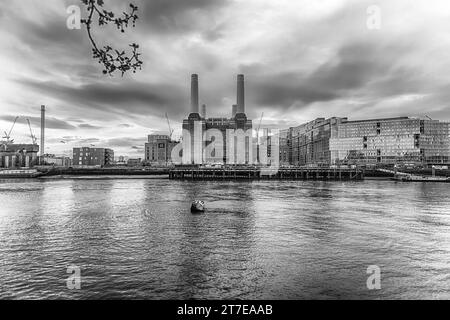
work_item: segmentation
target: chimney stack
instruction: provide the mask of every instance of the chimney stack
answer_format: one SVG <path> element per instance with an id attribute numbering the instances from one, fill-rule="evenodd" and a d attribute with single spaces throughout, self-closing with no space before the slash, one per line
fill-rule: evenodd
<path id="1" fill-rule="evenodd" d="M 191 78 L 191 113 L 199 113 L 199 95 L 198 80 L 198 76 L 197 74 L 193 74 Z"/>
<path id="2" fill-rule="evenodd" d="M 41 107 L 41 140 L 40 145 L 41 165 L 44 157 L 45 147 L 45 107 L 43 104 Z"/>
<path id="3" fill-rule="evenodd" d="M 244 81 L 244 75 L 241 74 L 237 76 L 237 113 L 245 113 L 245 100 Z"/>
<path id="4" fill-rule="evenodd" d="M 206 114 L 207 116 L 206 111 L 206 104 L 203 104 L 201 110 L 201 117 L 204 119 L 206 119 Z"/>
<path id="5" fill-rule="evenodd" d="M 238 106 L 236 104 L 232 106 L 232 118 L 236 118 L 235 117 L 237 113 L 237 110 Z"/>

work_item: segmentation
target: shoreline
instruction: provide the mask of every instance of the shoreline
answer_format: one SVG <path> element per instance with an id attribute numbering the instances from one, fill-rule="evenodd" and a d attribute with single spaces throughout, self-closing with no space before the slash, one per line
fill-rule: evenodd
<path id="1" fill-rule="evenodd" d="M 168 179 L 168 175 L 158 175 L 152 174 L 154 175 L 62 175 L 42 176 L 35 179 L 42 180 L 50 180 L 48 181 L 55 180 L 110 180 L 121 179 L 125 180 L 152 179 Z"/>

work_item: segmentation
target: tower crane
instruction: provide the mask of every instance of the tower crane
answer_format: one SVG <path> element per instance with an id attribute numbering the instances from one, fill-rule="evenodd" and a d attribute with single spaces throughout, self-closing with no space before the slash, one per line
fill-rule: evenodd
<path id="1" fill-rule="evenodd" d="M 171 141 L 172 137 L 172 136 L 174 132 L 174 130 L 172 130 L 170 123 L 170 121 L 167 113 L 166 112 L 165 116 L 167 120 L 169 131 L 169 137 Z"/>
<path id="2" fill-rule="evenodd" d="M 6 146 L 13 143 L 15 141 L 10 139 L 12 137 L 10 136 L 16 123 L 19 118 L 19 116 L 15 116 L 17 117 L 15 118 L 12 126 L 8 134 L 6 131 L 4 131 L 5 135 L 3 138 L 6 139 L 5 143 L 5 147 Z"/>
<path id="3" fill-rule="evenodd" d="M 30 122 L 30 121 L 28 118 L 26 119 L 29 127 L 31 139 L 32 139 L 33 145 L 36 145 L 37 143 L 37 138 L 33 133 Z"/>

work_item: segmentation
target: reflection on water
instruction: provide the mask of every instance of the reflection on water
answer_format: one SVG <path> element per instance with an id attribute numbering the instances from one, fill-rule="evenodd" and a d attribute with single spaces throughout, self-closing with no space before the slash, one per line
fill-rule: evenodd
<path id="1" fill-rule="evenodd" d="M 387 181 L 343 182 L 274 182 L 185 182 L 153 179 L 117 180 L 76 179 L 49 181 L 0 181 L 0 298 L 55 298 L 198 299 L 249 299 L 408 298 L 450 298 L 450 202 L 447 184 L 398 183 Z M 382 272 L 382 290 L 370 292 L 366 286 L 368 265 L 378 265 Z M 82 275 L 82 289 L 71 291 L 66 288 L 67 266 L 80 266 Z M 190 215 L 190 201 L 202 198 L 207 204 L 208 212 L 204 215 Z"/>

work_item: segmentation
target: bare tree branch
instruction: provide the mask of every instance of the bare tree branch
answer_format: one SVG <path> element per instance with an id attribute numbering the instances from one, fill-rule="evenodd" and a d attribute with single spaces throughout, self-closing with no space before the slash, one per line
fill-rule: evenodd
<path id="1" fill-rule="evenodd" d="M 123 12 L 121 17 L 116 17 L 114 13 L 103 9 L 104 0 L 81 0 L 82 3 L 87 6 L 88 17 L 86 19 L 82 19 L 81 22 L 86 25 L 88 36 L 92 45 L 93 58 L 98 60 L 98 63 L 103 64 L 104 67 L 103 74 L 107 74 L 111 75 L 117 71 L 121 72 L 122 76 L 128 71 L 133 71 L 134 74 L 137 69 L 141 70 L 143 62 L 139 58 L 141 54 L 138 53 L 139 45 L 134 43 L 129 45 L 132 49 L 131 55 L 129 57 L 125 51 L 120 51 L 112 48 L 111 46 L 107 45 L 100 48 L 97 44 L 92 34 L 92 25 L 96 15 L 98 18 L 98 25 L 101 26 L 113 23 L 121 32 L 125 32 L 125 29 L 131 24 L 134 28 L 138 18 L 137 14 L 138 7 L 130 3 L 131 13 Z"/>

